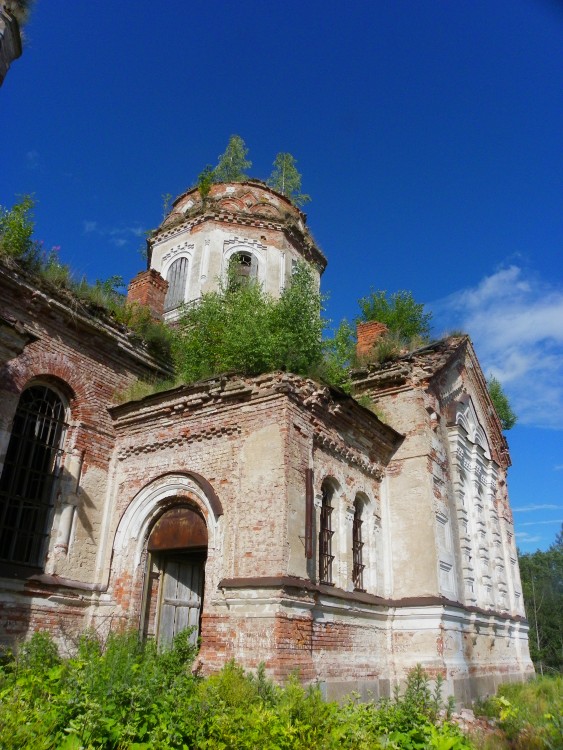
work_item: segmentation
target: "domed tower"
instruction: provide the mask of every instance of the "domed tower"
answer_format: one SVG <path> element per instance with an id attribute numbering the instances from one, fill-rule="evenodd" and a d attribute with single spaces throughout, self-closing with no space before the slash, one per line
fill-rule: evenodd
<path id="1" fill-rule="evenodd" d="M 221 280 L 225 279 L 230 264 L 235 263 L 236 272 L 245 277 L 257 279 L 265 291 L 274 297 L 279 297 L 298 260 L 305 260 L 309 262 L 318 281 L 327 264 L 326 258 L 315 243 L 306 225 L 306 216 L 287 198 L 259 181 L 249 180 L 241 183 L 221 183 L 212 185 L 209 194 L 203 199 L 197 187 L 190 189 L 175 200 L 170 212 L 148 241 L 149 266 L 168 281 L 164 310 L 164 319 L 173 320 L 177 315 L 181 304 L 197 301 L 204 293 L 217 289 Z"/>

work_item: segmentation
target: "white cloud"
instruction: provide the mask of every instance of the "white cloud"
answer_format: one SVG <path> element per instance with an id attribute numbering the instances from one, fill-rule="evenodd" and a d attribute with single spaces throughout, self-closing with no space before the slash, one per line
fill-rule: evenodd
<path id="1" fill-rule="evenodd" d="M 25 153 L 25 163 L 27 168 L 31 170 L 39 169 L 40 163 L 40 157 L 39 153 L 35 150 L 31 150 Z"/>
<path id="2" fill-rule="evenodd" d="M 559 429 L 563 429 L 563 288 L 554 286 L 514 264 L 484 278 L 477 286 L 460 290 L 432 305 L 435 321 L 445 329 L 462 329 L 470 334 L 486 375 L 492 374 L 501 381 L 522 424 Z"/>
<path id="3" fill-rule="evenodd" d="M 555 504 L 536 504 L 518 508 L 512 508 L 513 512 L 533 512 L 539 510 L 557 510 L 561 507 Z"/>
<path id="4" fill-rule="evenodd" d="M 551 520 L 547 520 L 528 522 L 523 523 L 519 523 L 519 527 L 524 527 L 540 525 L 559 524 L 563 524 L 563 519 L 553 519 Z"/>
<path id="5" fill-rule="evenodd" d="M 514 536 L 524 543 L 533 543 L 541 541 L 542 538 L 541 535 L 534 534 L 534 535 L 530 534 L 527 532 L 516 532 Z"/>
<path id="6" fill-rule="evenodd" d="M 83 220 L 83 231 L 85 234 L 94 233 L 107 238 L 114 245 L 118 247 L 122 247 L 132 241 L 132 238 L 137 238 L 143 235 L 145 231 L 142 226 L 136 224 L 131 226 L 123 227 L 102 227 L 97 221 Z"/>

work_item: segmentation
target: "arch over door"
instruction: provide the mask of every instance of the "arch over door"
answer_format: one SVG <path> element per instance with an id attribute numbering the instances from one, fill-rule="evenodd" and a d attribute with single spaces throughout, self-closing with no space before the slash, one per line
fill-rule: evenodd
<path id="1" fill-rule="evenodd" d="M 194 627 L 190 639 L 194 644 L 198 638 L 203 599 L 205 562 L 207 554 L 208 535 L 205 521 L 197 511 L 189 507 L 173 508 L 164 513 L 155 524 L 150 534 L 147 545 L 149 554 L 147 584 L 147 598 L 143 630 L 144 636 L 156 638 L 160 646 L 168 645 L 176 635 L 190 626 Z"/>

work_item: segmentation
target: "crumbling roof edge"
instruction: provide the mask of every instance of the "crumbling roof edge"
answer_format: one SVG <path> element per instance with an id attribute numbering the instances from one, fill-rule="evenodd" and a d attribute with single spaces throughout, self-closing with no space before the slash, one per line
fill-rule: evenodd
<path id="1" fill-rule="evenodd" d="M 130 337 L 136 335 L 133 331 L 125 326 L 112 320 L 110 316 L 101 309 L 99 317 L 91 311 L 68 289 L 63 295 L 57 288 L 23 269 L 15 262 L 6 262 L 6 258 L 0 257 L 0 278 L 4 278 L 6 282 L 25 289 L 35 300 L 39 299 L 45 306 L 56 309 L 61 314 L 72 319 L 75 323 L 79 322 L 83 327 L 95 331 L 115 340 L 119 349 L 146 367 L 166 375 L 170 373 L 169 368 L 154 358 L 151 354 L 137 346 L 132 342 Z M 68 306 L 69 297 L 77 302 L 77 309 L 70 310 Z"/>
<path id="2" fill-rule="evenodd" d="M 108 410 L 113 420 L 126 419 L 127 415 L 149 407 L 158 409 L 159 404 L 181 396 L 192 397 L 195 404 L 198 394 L 211 398 L 220 397 L 231 403 L 238 397 L 241 401 L 251 399 L 253 394 L 258 395 L 255 387 L 265 386 L 279 377 L 279 382 L 273 386 L 270 392 L 264 387 L 263 396 L 274 394 L 286 395 L 307 409 L 318 411 L 322 406 L 315 408 L 316 404 L 315 397 L 320 396 L 319 388 L 326 392 L 335 406 L 344 401 L 361 416 L 363 420 L 370 422 L 386 435 L 389 445 L 396 449 L 405 437 L 383 422 L 370 410 L 364 407 L 352 396 L 340 389 L 317 381 L 312 378 L 278 370 L 258 375 L 245 375 L 239 372 L 225 373 L 189 384 L 184 384 L 111 407 Z M 299 387 L 304 384 L 310 385 L 308 396 L 304 399 Z M 241 384 L 238 388 L 225 387 L 228 382 L 234 385 Z"/>

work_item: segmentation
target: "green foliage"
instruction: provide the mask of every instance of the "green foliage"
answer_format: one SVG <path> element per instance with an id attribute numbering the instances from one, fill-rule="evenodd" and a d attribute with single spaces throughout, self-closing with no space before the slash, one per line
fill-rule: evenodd
<path id="1" fill-rule="evenodd" d="M 36 265 L 38 253 L 37 245 L 33 240 L 34 223 L 33 216 L 34 201 L 31 195 L 23 195 L 18 202 L 13 205 L 11 209 L 0 206 L 0 254 L 17 260 L 27 267 Z"/>
<path id="2" fill-rule="evenodd" d="M 368 360 L 382 364 L 391 361 L 400 355 L 404 347 L 404 340 L 396 333 L 389 333 L 379 337 L 375 342 Z"/>
<path id="3" fill-rule="evenodd" d="M 556 671 L 563 672 L 563 546 L 560 534 L 554 544 L 546 551 L 538 550 L 534 553 L 519 554 L 519 563 L 523 592 L 530 629 L 529 640 L 531 657 L 538 671 L 543 674 L 544 671 Z"/>
<path id="4" fill-rule="evenodd" d="M 0 670 L 0 734 L 2 748 L 94 748 L 135 747 L 134 743 L 147 743 L 147 747 L 182 747 L 168 740 L 174 738 L 177 724 L 184 722 L 180 701 L 186 702 L 194 692 L 197 680 L 191 674 L 190 667 L 195 655 L 195 647 L 189 643 L 189 630 L 177 636 L 170 650 L 158 653 L 154 643 L 140 643 L 137 633 L 111 634 L 104 644 L 93 634 L 84 634 L 78 642 L 76 656 L 62 661 L 49 636 L 43 633 L 36 633 L 28 644 Z"/>
<path id="5" fill-rule="evenodd" d="M 324 357 L 320 372 L 322 378 L 333 385 L 342 388 L 345 392 L 350 393 L 351 387 L 350 369 L 355 361 L 355 353 L 356 345 L 354 328 L 345 318 L 334 331 L 333 336 L 324 340 Z"/>
<path id="6" fill-rule="evenodd" d="M 512 749 L 517 750 L 554 750 L 563 748 L 563 675 L 544 677 L 539 677 L 527 683 L 511 683 L 500 686 L 497 695 L 477 703 L 474 712 L 497 720 L 498 724 L 505 734 Z"/>
<path id="7" fill-rule="evenodd" d="M 205 294 L 198 305 L 185 309 L 174 332 L 174 356 L 178 374 L 184 382 L 192 382 L 224 372 L 237 371 L 252 375 L 279 369 L 287 370 L 300 374 L 307 374 L 317 367 L 322 357 L 321 337 L 323 322 L 320 316 L 322 300 L 307 265 L 299 265 L 279 300 L 275 300 L 263 292 L 259 283 L 252 281 L 242 284 L 232 268 L 227 283 L 217 292 Z"/>
<path id="8" fill-rule="evenodd" d="M 165 218 L 169 212 L 170 211 L 170 207 L 172 203 L 173 197 L 170 193 L 167 193 L 162 195 L 163 207 L 162 209 L 163 213 L 163 218 Z"/>
<path id="9" fill-rule="evenodd" d="M 309 195 L 301 193 L 301 183 L 302 177 L 296 167 L 296 160 L 290 153 L 278 153 L 273 163 L 274 169 L 267 181 L 268 185 L 292 200 L 295 205 L 300 206 L 311 200 Z"/>
<path id="10" fill-rule="evenodd" d="M 81 301 L 88 307 L 94 307 L 105 311 L 117 323 L 127 327 L 147 349 L 154 356 L 169 362 L 171 355 L 172 334 L 169 328 L 159 321 L 154 320 L 148 307 L 135 303 L 128 303 L 122 291 L 124 286 L 122 276 L 112 276 L 105 280 L 96 280 L 95 284 L 90 284 L 84 279 L 78 282 L 73 281 L 69 271 L 67 281 L 64 285 Z"/>
<path id="11" fill-rule="evenodd" d="M 387 292 L 378 290 L 359 300 L 361 314 L 358 318 L 358 322 L 377 321 L 386 325 L 390 334 L 394 334 L 404 341 L 409 341 L 415 338 L 420 339 L 421 343 L 427 342 L 429 338 L 432 314 L 424 311 L 424 304 L 415 301 L 411 292 L 407 291 L 400 291 L 393 293 L 388 297 Z"/>
<path id="12" fill-rule="evenodd" d="M 129 401 L 140 400 L 148 396 L 175 388 L 181 384 L 175 379 L 168 379 L 144 380 L 138 379 L 134 381 L 125 389 L 116 393 L 114 398 L 117 403 L 124 403 Z"/>
<path id="13" fill-rule="evenodd" d="M 206 679 L 194 677 L 190 671 L 195 649 L 189 643 L 189 631 L 177 636 L 171 649 L 160 654 L 153 643 L 142 644 L 135 633 L 111 634 L 104 644 L 93 633 L 80 637 L 75 656 L 62 660 L 48 635 L 36 634 L 30 643 L 0 669 L 0 745 L 3 749 L 28 748 L 77 750 L 81 748 L 187 748 L 245 750 L 357 750 L 433 748 L 437 750 L 463 750 L 472 747 L 444 715 L 440 681 L 432 691 L 428 678 L 419 667 L 409 675 L 404 696 L 397 694 L 393 700 L 363 703 L 352 700 L 343 706 L 324 701 L 318 686 L 302 686 L 295 674 L 283 688 L 270 682 L 261 666 L 255 676 L 231 661 L 221 672 Z"/>
<path id="14" fill-rule="evenodd" d="M 142 305 L 128 303 L 123 293 L 124 286 L 122 277 L 113 276 L 105 280 L 98 280 L 92 285 L 83 278 L 78 281 L 74 279 L 70 266 L 61 262 L 59 255 L 60 247 L 54 247 L 48 252 L 43 249 L 42 243 L 33 239 L 34 224 L 33 217 L 34 200 L 29 196 L 24 197 L 10 209 L 0 208 L 0 256 L 8 257 L 15 261 L 24 269 L 33 274 L 42 282 L 59 291 L 70 293 L 70 306 L 79 302 L 98 311 L 102 310 L 117 323 L 128 327 L 141 343 L 145 345 L 150 353 L 166 361 L 170 361 L 171 333 L 168 327 L 159 322 L 153 320 L 148 308 Z"/>
<path id="15" fill-rule="evenodd" d="M 197 181 L 197 186 L 203 202 L 205 203 L 211 189 L 212 184 L 215 182 L 215 173 L 213 169 L 210 165 L 207 165 L 198 176 Z"/>
<path id="16" fill-rule="evenodd" d="M 243 181 L 246 177 L 246 171 L 252 166 L 252 162 L 246 159 L 248 150 L 242 138 L 237 135 L 231 135 L 226 149 L 224 153 L 218 157 L 219 161 L 217 166 L 214 171 L 214 180 L 217 182 L 238 182 Z"/>
<path id="17" fill-rule="evenodd" d="M 275 369 L 283 369 L 300 374 L 311 374 L 322 360 L 322 333 L 325 323 L 321 316 L 323 300 L 309 266 L 301 261 L 294 269 L 290 281 L 284 290 L 279 300 L 273 304 L 270 329 L 273 340 L 272 344 L 276 362 Z"/>
<path id="18" fill-rule="evenodd" d="M 499 380 L 493 376 L 490 376 L 487 381 L 488 392 L 500 421 L 503 430 L 510 430 L 517 423 L 517 416 L 512 409 L 508 398 L 505 393 Z"/>

